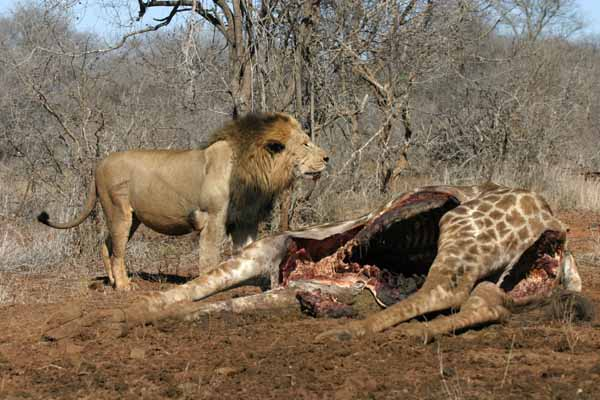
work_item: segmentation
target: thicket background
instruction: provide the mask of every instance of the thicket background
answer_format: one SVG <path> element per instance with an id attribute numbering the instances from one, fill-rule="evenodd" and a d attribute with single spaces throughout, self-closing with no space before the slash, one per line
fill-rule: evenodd
<path id="1" fill-rule="evenodd" d="M 89 10 L 80 1 L 42 0 L 17 3 L 0 20 L 0 271 L 32 271 L 53 265 L 100 264 L 101 213 L 70 232 L 50 230 L 34 222 L 37 212 L 46 208 L 55 219 L 67 220 L 80 210 L 95 163 L 112 151 L 140 148 L 190 148 L 233 115 L 255 110 L 284 111 L 296 116 L 316 142 L 330 153 L 331 167 L 315 188 L 301 183 L 293 190 L 289 213 L 292 227 L 356 216 L 404 189 L 431 183 L 473 184 L 488 179 L 542 191 L 555 207 L 600 209 L 599 184 L 583 180 L 582 171 L 600 171 L 600 38 L 583 35 L 581 17 L 573 0 L 266 0 L 98 1 L 94 6 L 106 21 L 105 34 L 76 29 L 78 19 Z M 128 258 L 132 270 L 195 261 L 195 241 L 176 239 L 146 240 L 147 230 L 129 245 Z M 276 212 L 268 229 L 278 230 L 279 219 Z"/>

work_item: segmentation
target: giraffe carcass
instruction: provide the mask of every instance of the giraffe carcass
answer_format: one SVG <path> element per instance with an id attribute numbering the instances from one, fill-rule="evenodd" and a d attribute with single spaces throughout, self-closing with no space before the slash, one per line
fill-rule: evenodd
<path id="1" fill-rule="evenodd" d="M 103 311 L 81 316 L 69 316 L 67 321 L 52 320 L 45 337 L 56 339 L 71 335 L 86 327 L 107 324 L 118 330 L 168 317 L 196 318 L 201 315 L 217 311 L 241 312 L 259 308 L 287 307 L 299 303 L 304 311 L 315 316 L 351 316 L 353 297 L 367 289 L 384 309 L 363 320 L 352 320 L 340 329 L 324 332 L 319 338 L 330 337 L 347 338 L 380 331 L 398 325 L 407 334 L 429 337 L 503 319 L 516 307 L 538 301 L 558 286 L 577 291 L 581 291 L 581 283 L 573 258 L 566 248 L 566 228 L 553 215 L 543 199 L 535 193 L 488 184 L 467 187 L 447 186 L 425 187 L 401 195 L 377 210 L 355 220 L 317 226 L 264 238 L 247 246 L 240 254 L 220 264 L 217 268 L 181 286 L 146 298 L 125 309 Z M 213 294 L 235 286 L 253 282 L 271 286 L 265 293 L 216 302 L 196 302 Z M 458 312 L 425 322 L 401 323 L 422 315 L 452 308 Z"/>

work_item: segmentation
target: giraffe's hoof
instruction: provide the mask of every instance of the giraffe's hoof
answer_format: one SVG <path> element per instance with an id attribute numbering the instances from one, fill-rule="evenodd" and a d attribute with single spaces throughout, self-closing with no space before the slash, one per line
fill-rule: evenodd
<path id="1" fill-rule="evenodd" d="M 324 332 L 318 335 L 315 339 L 316 342 L 321 342 L 325 341 L 329 339 L 335 339 L 340 341 L 344 341 L 362 337 L 366 335 L 367 330 L 363 321 L 353 321 L 340 328 L 332 329 Z"/>

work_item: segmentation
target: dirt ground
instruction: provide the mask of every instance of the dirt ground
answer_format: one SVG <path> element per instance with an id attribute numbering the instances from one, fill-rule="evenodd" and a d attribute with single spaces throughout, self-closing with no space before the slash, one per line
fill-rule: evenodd
<path id="1" fill-rule="evenodd" d="M 262 312 L 246 315 L 218 314 L 194 323 L 173 321 L 134 329 L 125 337 L 115 339 L 99 336 L 56 342 L 42 341 L 41 334 L 45 321 L 68 302 L 78 302 L 89 310 L 126 304 L 141 293 L 170 286 L 138 277 L 135 281 L 140 288 L 133 293 L 121 294 L 108 288 L 90 289 L 82 283 L 79 290 L 65 291 L 65 283 L 50 274 L 13 275 L 11 279 L 19 279 L 23 298 L 38 299 L 30 303 L 0 307 L 0 399 L 146 399 L 161 398 L 184 399 L 271 399 L 410 399 L 414 398 L 491 399 L 600 399 L 600 361 L 600 216 L 589 213 L 563 212 L 559 216 L 571 226 L 570 247 L 575 254 L 584 283 L 584 293 L 596 306 L 596 316 L 593 322 L 570 322 L 550 317 L 544 309 L 514 316 L 507 323 L 440 339 L 427 346 L 413 339 L 395 336 L 393 329 L 362 340 L 315 343 L 314 336 L 345 321 L 314 319 L 294 311 Z M 217 296 L 225 298 L 256 291 L 247 287 Z M 52 303 L 40 303 L 39 299 L 52 299 Z"/>

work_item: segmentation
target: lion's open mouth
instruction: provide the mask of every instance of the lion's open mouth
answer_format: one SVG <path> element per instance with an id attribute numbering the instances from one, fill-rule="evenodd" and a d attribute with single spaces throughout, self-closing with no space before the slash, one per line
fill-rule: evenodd
<path id="1" fill-rule="evenodd" d="M 301 175 L 306 179 L 315 180 L 317 180 L 321 177 L 322 171 L 322 170 L 320 171 L 309 172 L 305 172 Z"/>
<path id="2" fill-rule="evenodd" d="M 384 213 L 373 218 L 366 224 L 322 240 L 294 238 L 288 244 L 288 252 L 280 266 L 280 285 L 297 289 L 297 296 L 304 312 L 314 316 L 338 317 L 353 315 L 351 303 L 344 296 L 349 292 L 354 295 L 365 289 L 370 290 L 379 306 L 386 307 L 401 301 L 420 288 L 437 253 L 437 243 L 439 235 L 439 221 L 444 214 L 458 205 L 457 201 L 449 195 L 435 193 L 419 194 L 420 198 L 390 207 Z M 565 234 L 560 232 L 547 231 L 522 256 L 515 266 L 507 273 L 490 278 L 514 298 L 549 294 L 559 281 L 559 272 L 564 251 Z M 414 207 L 409 203 L 414 201 Z"/>

